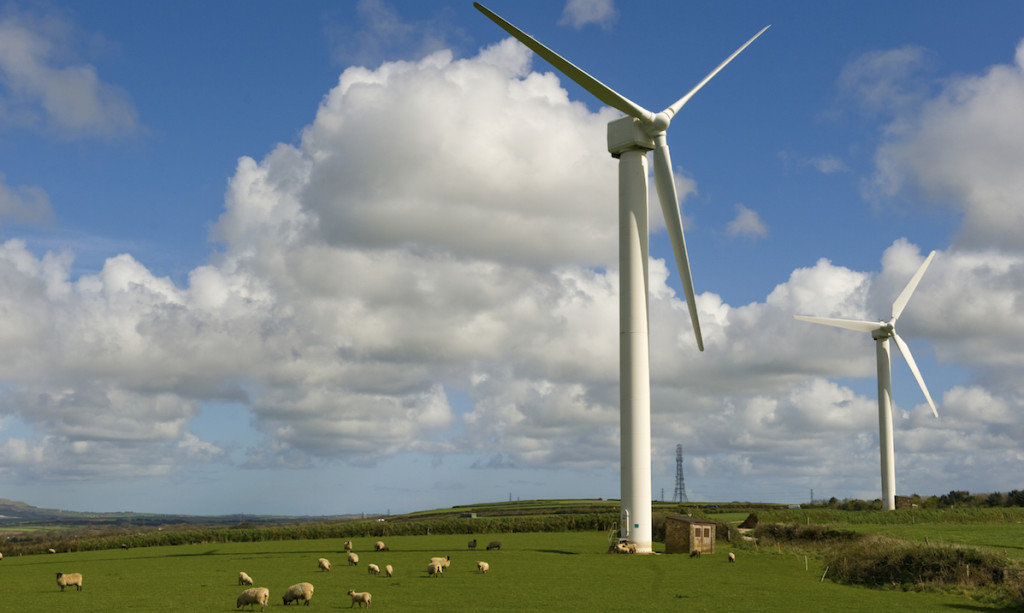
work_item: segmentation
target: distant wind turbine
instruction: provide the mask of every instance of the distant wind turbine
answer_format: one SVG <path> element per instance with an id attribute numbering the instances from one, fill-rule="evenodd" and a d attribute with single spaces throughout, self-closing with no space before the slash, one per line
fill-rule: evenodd
<path id="1" fill-rule="evenodd" d="M 793 316 L 798 320 L 870 333 L 876 342 L 880 456 L 883 509 L 895 510 L 895 478 L 893 428 L 891 394 L 891 368 L 889 338 L 893 339 L 918 383 L 935 417 L 938 418 L 937 410 L 908 346 L 895 331 L 895 324 L 936 253 L 932 251 L 893 303 L 891 319 L 877 322 L 804 316 Z"/>
<path id="2" fill-rule="evenodd" d="M 621 537 L 635 543 L 639 551 L 650 552 L 652 539 L 651 503 L 651 449 L 648 305 L 648 223 L 647 152 L 653 150 L 654 179 L 676 261 L 698 348 L 704 350 L 666 134 L 672 118 L 704 85 L 769 27 L 764 28 L 720 64 L 684 96 L 660 113 L 652 113 L 616 92 L 479 3 L 473 5 L 502 28 L 602 102 L 626 114 L 608 125 L 609 152 L 619 160 L 620 353 Z"/>

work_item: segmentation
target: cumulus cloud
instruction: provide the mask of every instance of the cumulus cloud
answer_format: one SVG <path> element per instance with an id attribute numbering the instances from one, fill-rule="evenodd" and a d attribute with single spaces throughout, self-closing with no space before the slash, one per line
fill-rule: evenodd
<path id="1" fill-rule="evenodd" d="M 734 237 L 760 238 L 767 235 L 768 230 L 758 213 L 741 204 L 735 204 L 736 216 L 727 225 L 726 230 L 727 236 Z"/>
<path id="2" fill-rule="evenodd" d="M 592 112 L 570 100 L 554 74 L 531 71 L 530 53 L 505 40 L 463 60 L 444 50 L 415 60 L 346 69 L 296 143 L 279 145 L 260 159 L 239 159 L 214 234 L 223 246 L 215 258 L 192 271 L 185 286 L 155 275 L 128 253 L 110 257 L 98 273 L 71 278 L 71 254 L 33 255 L 20 240 L 0 244 L 0 370 L 5 377 L 0 414 L 29 425 L 39 436 L 11 436 L 0 449 L 0 466 L 21 476 L 58 461 L 75 460 L 79 475 L 165 474 L 197 461 L 230 461 L 224 451 L 188 430 L 203 401 L 243 403 L 263 440 L 245 451 L 245 466 L 297 468 L 339 460 L 363 466 L 406 452 L 428 455 L 469 454 L 481 470 L 507 467 L 589 469 L 614 465 L 618 457 L 618 301 L 616 172 L 605 150 L 605 127 L 614 112 Z M 876 495 L 878 463 L 874 352 L 870 337 L 793 321 L 792 314 L 886 319 L 893 299 L 926 255 L 911 241 L 895 240 L 873 272 L 822 259 L 795 270 L 762 300 L 736 307 L 709 291 L 696 296 L 707 351 L 696 350 L 686 306 L 671 288 L 674 263 L 650 261 L 650 316 L 654 447 L 670 453 L 682 439 L 695 469 L 707 475 L 745 474 L 803 489 L 827 479 L 855 482 L 857 495 Z M 900 470 L 921 470 L 920 458 L 949 458 L 950 440 L 968 436 L 974 468 L 1006 476 L 1001 464 L 1020 447 L 1003 425 L 1018 411 L 1024 326 L 1020 309 L 1023 263 L 1016 253 L 955 248 L 939 254 L 899 324 L 919 360 L 931 350 L 938 361 L 956 364 L 968 383 L 937 398 L 944 420 L 935 423 L 915 388 L 897 392 L 897 453 L 914 452 Z M 765 232 L 757 214 L 743 208 L 736 232 Z M 858 392 L 850 381 L 864 378 L 869 392 Z"/>
<path id="3" fill-rule="evenodd" d="M 948 80 L 938 96 L 923 103 L 911 117 L 902 116 L 897 120 L 903 127 L 880 147 L 876 155 L 877 170 L 872 184 L 879 194 L 892 197 L 906 190 L 918 191 L 930 202 L 943 207 L 952 207 L 964 216 L 957 244 L 969 249 L 995 247 L 1020 251 L 1024 246 L 1024 239 L 1017 230 L 1024 224 L 1024 211 L 1020 194 L 1024 193 L 1024 175 L 1019 170 L 1024 162 L 1024 119 L 1017 111 L 1024 102 L 1024 45 L 1023 41 L 1017 48 L 1013 64 L 992 66 L 985 74 L 956 77 Z"/>
<path id="4" fill-rule="evenodd" d="M 613 0 L 567 0 L 559 24 L 568 25 L 577 29 L 591 23 L 607 28 L 613 23 L 617 16 Z"/>
<path id="5" fill-rule="evenodd" d="M 102 81 L 95 66 L 72 59 L 74 55 L 68 47 L 77 35 L 73 26 L 54 17 L 38 18 L 8 10 L 0 16 L 0 123 L 41 130 L 58 137 L 70 139 L 97 137 L 108 138 L 132 134 L 140 128 L 136 110 L 127 93 L 114 85 Z"/>

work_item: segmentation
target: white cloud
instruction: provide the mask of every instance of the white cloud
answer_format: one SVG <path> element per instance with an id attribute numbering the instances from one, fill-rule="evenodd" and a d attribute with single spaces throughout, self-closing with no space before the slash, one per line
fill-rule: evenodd
<path id="1" fill-rule="evenodd" d="M 0 222 L 11 220 L 24 223 L 44 223 L 52 220 L 52 211 L 48 195 L 43 189 L 37 186 L 22 186 L 12 187 L 5 184 L 5 175 L 0 171 Z"/>
<path id="2" fill-rule="evenodd" d="M 102 82 L 94 65 L 66 60 L 68 53 L 67 44 L 77 36 L 72 26 L 56 18 L 39 19 L 8 10 L 0 19 L 0 122 L 43 130 L 60 138 L 116 137 L 136 132 L 140 128 L 136 109 L 126 93 L 116 86 Z"/>
<path id="3" fill-rule="evenodd" d="M 735 204 L 736 216 L 727 225 L 726 230 L 726 234 L 731 237 L 761 238 L 767 235 L 768 230 L 758 213 L 741 204 Z"/>
<path id="4" fill-rule="evenodd" d="M 917 190 L 936 205 L 955 208 L 963 214 L 963 225 L 957 242 L 970 250 L 991 247 L 1008 248 L 1017 251 L 1024 249 L 1024 239 L 1018 229 L 1024 225 L 1024 207 L 1020 207 L 1024 181 L 1024 118 L 1017 110 L 1024 106 L 1024 45 L 1024 41 L 1018 46 L 1015 65 L 996 65 L 982 75 L 957 77 L 947 81 L 940 95 L 915 108 L 914 116 L 898 118 L 902 128 L 878 150 L 874 187 L 883 195 L 896 196 L 905 190 Z"/>
<path id="5" fill-rule="evenodd" d="M 588 24 L 592 23 L 607 28 L 613 23 L 617 16 L 613 0 L 567 0 L 559 24 L 566 25 L 579 29 Z"/>

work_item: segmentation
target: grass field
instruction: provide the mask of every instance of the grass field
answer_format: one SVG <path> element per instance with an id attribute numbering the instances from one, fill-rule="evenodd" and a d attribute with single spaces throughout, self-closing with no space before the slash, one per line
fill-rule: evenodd
<path id="1" fill-rule="evenodd" d="M 719 552 L 696 559 L 683 555 L 624 556 L 607 554 L 607 536 L 599 532 L 476 534 L 481 550 L 467 551 L 465 535 L 388 537 L 390 552 L 372 553 L 373 538 L 353 539 L 361 560 L 357 567 L 346 566 L 342 539 L 201 544 L 11 557 L 0 560 L 0 610 L 25 612 L 196 611 L 236 611 L 237 573 L 243 570 L 271 592 L 269 611 L 282 608 L 281 595 L 290 584 L 308 580 L 316 589 L 311 606 L 320 611 L 350 608 L 349 589 L 372 592 L 374 610 L 413 611 L 603 611 L 607 610 L 686 611 L 866 611 L 871 610 L 932 611 L 999 610 L 955 593 L 887 591 L 840 585 L 821 579 L 823 568 L 812 558 L 783 549 L 737 550 L 737 563 L 726 563 L 727 543 L 719 543 Z M 84 590 L 61 592 L 54 579 L 56 571 L 84 573 Z M 425 571 L 429 557 L 451 555 L 453 562 L 444 578 L 429 578 Z M 371 562 L 395 567 L 394 578 L 368 576 L 365 565 Z M 330 573 L 317 570 L 317 558 L 328 557 L 335 566 Z M 482 551 L 484 542 L 499 538 L 504 544 L 500 551 Z M 491 572 L 483 576 L 476 571 L 476 559 L 490 562 Z M 979 539 L 1001 538 L 994 532 Z"/>

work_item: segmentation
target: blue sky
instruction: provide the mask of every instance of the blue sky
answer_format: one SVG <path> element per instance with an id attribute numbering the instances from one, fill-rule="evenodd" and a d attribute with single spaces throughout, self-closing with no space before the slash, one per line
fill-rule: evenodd
<path id="1" fill-rule="evenodd" d="M 113 1 L 8 3 L 0 8 L 0 494 L 40 506 L 99 511 L 314 514 L 395 512 L 512 498 L 618 497 L 616 165 L 606 150 L 605 125 L 619 115 L 558 74 L 465 2 L 182 2 L 166 4 Z M 651 211 L 651 306 L 655 497 L 673 495 L 675 444 L 683 444 L 690 499 L 801 502 L 810 496 L 875 498 L 880 491 L 874 354 L 869 337 L 793 321 L 792 314 L 888 319 L 891 302 L 930 251 L 939 252 L 899 323 L 940 411 L 936 421 L 901 358 L 893 357 L 897 492 L 1002 491 L 1021 488 L 1024 253 L 1021 168 L 1024 164 L 1024 9 L 1017 2 L 647 2 L 491 2 L 486 5 L 629 98 L 656 112 L 672 103 L 761 27 L 772 27 L 683 107 L 668 132 L 706 348 L 697 353 L 659 209 Z"/>

